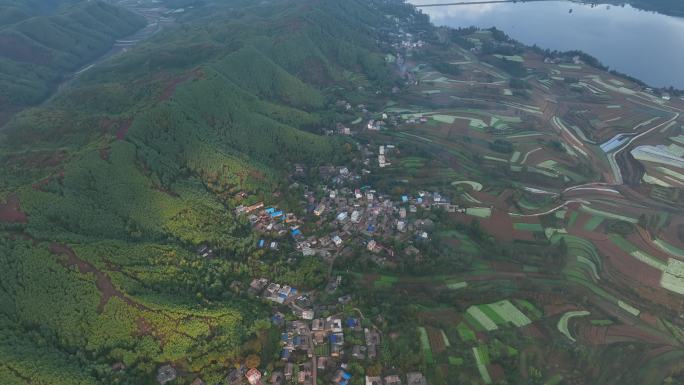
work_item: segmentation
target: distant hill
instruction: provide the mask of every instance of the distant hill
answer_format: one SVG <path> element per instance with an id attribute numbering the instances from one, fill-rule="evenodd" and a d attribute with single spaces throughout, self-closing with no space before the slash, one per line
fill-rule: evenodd
<path id="1" fill-rule="evenodd" d="M 29 0 L 13 1 L 1 0 L 0 5 L 0 87 L 0 123 L 19 108 L 38 103 L 48 96 L 63 76 L 107 51 L 116 39 L 131 34 L 145 25 L 145 19 L 126 10 L 101 1 L 54 0 L 50 1 Z"/>
<path id="2" fill-rule="evenodd" d="M 680 17 L 684 17 L 684 3 L 680 0 L 617 0 L 599 1 L 591 0 L 592 3 L 602 4 L 609 3 L 619 5 L 628 4 L 639 9 L 656 12 L 667 15 Z"/>
<path id="3" fill-rule="evenodd" d="M 81 0 L 0 0 L 0 26 L 11 24 L 33 17 L 43 15 L 50 15 L 57 11 L 61 7 L 68 6 L 76 3 Z"/>

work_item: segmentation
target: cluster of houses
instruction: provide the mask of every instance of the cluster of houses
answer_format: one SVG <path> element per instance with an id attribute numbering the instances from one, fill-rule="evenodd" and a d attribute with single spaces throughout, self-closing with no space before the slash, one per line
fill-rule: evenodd
<path id="1" fill-rule="evenodd" d="M 317 236 L 301 237 L 296 239 L 296 248 L 305 256 L 317 255 L 326 258 L 339 252 L 348 244 L 360 244 L 370 252 L 370 257 L 380 264 L 386 258 L 395 258 L 395 250 L 383 244 L 381 240 L 392 238 L 410 242 L 412 235 L 417 239 L 429 239 L 429 233 L 434 225 L 430 219 L 419 219 L 414 216 L 419 210 L 430 210 L 439 208 L 452 213 L 456 212 L 465 213 L 465 208 L 452 204 L 449 199 L 436 192 L 420 191 L 413 196 L 403 195 L 400 201 L 393 200 L 390 196 L 382 194 L 368 186 L 357 188 L 320 186 L 317 192 L 307 190 L 304 195 L 306 208 L 318 221 L 319 225 L 328 224 L 329 233 Z M 393 146 L 380 146 L 380 154 L 387 154 Z"/>
<path id="2" fill-rule="evenodd" d="M 262 238 L 257 243 L 257 247 L 261 249 L 265 248 L 273 250 L 278 250 L 280 243 L 276 240 L 288 234 L 294 238 L 299 238 L 302 234 L 300 228 L 301 221 L 292 213 L 287 213 L 274 207 L 265 208 L 262 202 L 249 206 L 241 205 L 235 209 L 236 215 L 248 215 L 249 220 L 256 232 L 265 235 L 270 235 L 273 239 L 269 241 Z"/>
<path id="3" fill-rule="evenodd" d="M 401 29 L 396 33 L 392 34 L 393 40 L 392 47 L 398 50 L 416 49 L 424 47 L 427 44 L 422 40 L 418 39 L 411 33 L 405 32 Z"/>
<path id="4" fill-rule="evenodd" d="M 270 382 L 264 383 L 260 372 L 256 369 L 247 370 L 243 368 L 233 370 L 226 380 L 228 385 L 239 385 L 245 379 L 252 385 L 281 385 L 288 384 L 315 385 L 316 378 L 325 373 L 333 385 L 348 385 L 353 375 L 347 370 L 347 364 L 351 361 L 363 362 L 377 360 L 381 343 L 381 333 L 372 326 L 363 327 L 360 318 L 338 315 L 314 318 L 314 309 L 303 313 L 300 308 L 316 309 L 316 314 L 334 311 L 339 305 L 348 303 L 352 297 L 348 295 L 339 297 L 334 305 L 316 306 L 310 295 L 299 294 L 296 289 L 260 278 L 252 281 L 248 290 L 249 294 L 257 296 L 274 303 L 276 307 L 272 320 L 274 324 L 281 327 L 281 352 L 282 370 L 273 372 L 270 377 Z M 384 377 L 366 377 L 366 383 L 383 384 L 403 384 L 397 375 Z M 329 281 L 325 291 L 334 292 L 339 289 L 342 279 L 338 276 Z M 288 306 L 293 309 L 294 319 L 288 319 L 276 309 Z M 423 382 L 408 382 L 409 384 L 427 385 Z"/>
<path id="5" fill-rule="evenodd" d="M 288 285 L 282 285 L 274 282 L 270 282 L 264 278 L 259 278 L 252 281 L 248 290 L 248 294 L 252 296 L 258 296 L 272 302 L 290 307 L 295 316 L 311 321 L 314 317 L 314 312 L 310 295 L 306 294 L 299 294 L 298 290 Z"/>
<path id="6" fill-rule="evenodd" d="M 286 212 L 275 207 L 266 207 L 262 202 L 249 206 L 240 206 L 235 210 L 237 215 L 247 215 L 255 231 L 265 237 L 258 240 L 256 247 L 264 249 L 278 250 L 281 242 L 290 238 L 294 241 L 297 250 L 304 256 L 318 256 L 328 258 L 338 253 L 349 243 L 359 243 L 371 253 L 371 258 L 378 263 L 384 263 L 385 258 L 395 258 L 395 252 L 392 248 L 382 244 L 381 239 L 395 238 L 409 241 L 412 234 L 419 239 L 428 239 L 432 224 L 430 220 L 413 219 L 410 215 L 422 210 L 428 210 L 438 207 L 448 212 L 464 212 L 464 209 L 452 204 L 438 193 L 421 191 L 414 196 L 404 195 L 399 202 L 367 186 L 357 188 L 343 187 L 338 185 L 356 182 L 356 176 L 347 167 L 321 166 L 318 173 L 332 180 L 332 187 L 327 185 L 319 186 L 317 191 L 304 189 L 304 205 L 308 214 L 315 220 L 318 227 L 325 226 L 331 230 L 325 234 L 306 236 L 302 231 L 303 222 L 295 214 Z M 390 144 L 378 146 L 377 156 L 380 166 L 389 165 L 388 157 L 394 146 Z M 212 254 L 212 250 L 204 246 L 200 252 Z M 291 294 L 283 294 L 289 287 L 279 288 L 282 296 Z M 270 296 L 267 289 L 266 297 Z"/>
<path id="7" fill-rule="evenodd" d="M 339 305 L 348 303 L 352 299 L 350 295 L 343 295 L 333 304 L 314 304 L 313 295 L 298 293 L 296 289 L 260 278 L 251 282 L 248 293 L 274 303 L 274 314 L 271 319 L 274 324 L 282 328 L 280 340 L 281 344 L 280 358 L 282 362 L 282 371 L 277 371 L 271 374 L 271 384 L 276 385 L 291 384 L 314 385 L 317 377 L 326 373 L 333 385 L 347 385 L 352 377 L 347 368 L 347 364 L 352 361 L 360 362 L 373 361 L 378 358 L 381 342 L 381 332 L 371 325 L 363 326 L 360 318 L 338 314 L 314 318 L 314 314 L 328 314 L 339 311 Z M 261 374 L 255 368 L 249 371 L 243 370 L 234 370 L 230 376 L 235 382 L 228 381 L 228 385 L 238 385 L 242 379 L 247 379 L 251 385 L 261 384 Z M 340 287 L 343 279 L 337 275 L 328 282 L 326 291 L 330 293 L 336 292 Z M 393 380 L 395 376 L 390 376 L 383 378 L 367 377 L 378 384 L 402 384 Z M 279 311 L 283 306 L 288 306 L 293 309 L 294 318 L 286 317 Z M 301 308 L 313 309 L 302 313 Z M 415 385 L 426 385 L 418 381 Z"/>

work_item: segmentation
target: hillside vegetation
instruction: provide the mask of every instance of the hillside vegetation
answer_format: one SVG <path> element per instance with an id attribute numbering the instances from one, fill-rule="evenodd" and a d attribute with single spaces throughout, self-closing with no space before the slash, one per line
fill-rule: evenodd
<path id="1" fill-rule="evenodd" d="M 38 1 L 27 0 L 16 2 L 0 2 L 0 95 L 0 124 L 6 119 L 10 113 L 22 107 L 38 103 L 49 95 L 64 76 L 109 50 L 116 39 L 130 34 L 143 27 L 145 23 L 144 18 L 119 7 L 100 1 L 90 1 L 74 3 L 73 1 Z"/>
<path id="2" fill-rule="evenodd" d="M 303 288 L 312 283 L 311 272 L 322 270 L 320 261 L 306 258 L 295 263 L 285 263 L 286 255 L 258 250 L 248 223 L 232 214 L 236 205 L 272 200 L 295 162 L 312 167 L 345 158 L 345 141 L 320 135 L 322 129 L 343 118 L 334 108 L 336 89 L 390 89 L 397 83 L 386 66 L 375 27 L 382 27 L 384 13 L 410 9 L 396 3 L 355 0 L 287 0 L 258 5 L 251 1 L 215 2 L 184 15 L 182 23 L 161 33 L 127 53 L 91 69 L 49 103 L 19 113 L 0 130 L 0 204 L 16 200 L 25 218 L 1 223 L 0 244 L 0 381 L 4 384 L 149 384 L 159 364 L 171 361 L 190 373 L 201 374 L 208 384 L 222 380 L 228 368 L 250 353 L 272 358 L 274 344 L 266 330 L 263 306 L 236 295 L 228 288 L 234 280 L 245 283 L 255 276 L 278 277 Z M 29 19 L 7 28 L 5 34 L 47 53 L 46 62 L 36 67 L 47 80 L 63 69 L 73 68 L 95 46 L 137 27 L 136 22 L 123 23 L 124 13 L 103 3 L 78 4 L 65 16 Z M 20 70 L 32 64 L 17 51 L 7 51 L 4 61 Z M 92 20 L 103 31 L 90 41 L 91 33 L 67 20 Z M 207 260 L 195 254 L 196 246 L 210 244 L 219 257 Z M 28 87 L 22 103 L 40 99 L 36 88 Z M 125 373 L 111 368 L 113 364 L 126 366 Z M 27 55 L 34 60 L 41 57 L 38 50 Z"/>

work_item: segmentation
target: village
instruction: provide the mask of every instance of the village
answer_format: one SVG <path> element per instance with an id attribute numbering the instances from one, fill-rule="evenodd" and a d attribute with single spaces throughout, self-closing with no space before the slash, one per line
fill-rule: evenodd
<path id="1" fill-rule="evenodd" d="M 307 218 L 300 219 L 294 214 L 260 203 L 236 208 L 236 213 L 247 216 L 255 231 L 262 236 L 256 247 L 277 251 L 284 242 L 292 242 L 300 256 L 317 256 L 332 264 L 337 256 L 353 247 L 362 248 L 376 264 L 390 264 L 402 257 L 391 247 L 384 244 L 383 240 L 394 239 L 408 243 L 429 238 L 433 224 L 431 220 L 414 218 L 417 211 L 440 209 L 450 212 L 463 211 L 460 207 L 452 204 L 437 192 L 417 192 L 415 196 L 403 195 L 399 201 L 393 201 L 390 196 L 379 192 L 369 186 L 353 188 L 344 185 L 358 180 L 346 167 L 323 166 L 318 171 L 323 180 L 331 180 L 333 187 L 325 185 L 312 190 L 306 189 L 303 198 Z M 344 315 L 353 299 L 348 293 L 338 293 L 342 280 L 341 276 L 330 277 L 325 292 L 339 294 L 334 302 L 320 303 L 315 292 L 304 293 L 284 282 L 270 282 L 264 278 L 254 279 L 247 290 L 248 294 L 273 304 L 274 310 L 272 322 L 281 328 L 281 360 L 285 363 L 283 371 L 275 371 L 268 376 L 253 368 L 237 369 L 230 374 L 228 385 L 238 385 L 245 377 L 251 385 L 262 384 L 266 376 L 270 385 L 295 383 L 309 385 L 320 383 L 317 379 L 323 375 L 329 377 L 332 384 L 347 385 L 352 375 L 347 369 L 350 362 L 364 363 L 374 361 L 378 355 L 382 340 L 381 333 L 370 320 L 365 320 L 357 309 L 351 309 L 357 316 Z M 412 372 L 403 377 L 386 367 L 385 376 L 365 376 L 366 385 L 427 385 L 426 380 L 422 373 Z M 313 220 L 316 228 L 333 230 L 320 234 L 306 234 L 303 230 L 308 219 Z M 384 157 L 393 146 L 381 146 L 378 152 L 378 166 L 382 168 Z M 421 252 L 411 245 L 404 249 L 407 256 L 415 257 Z M 294 172 L 303 172 L 299 166 Z M 284 315 L 287 308 L 290 314 Z"/>
<path id="2" fill-rule="evenodd" d="M 367 318 L 355 305 L 356 297 L 343 284 L 343 278 L 333 269 L 336 259 L 356 254 L 383 269 L 392 269 L 402 262 L 419 262 L 423 257 L 422 246 L 436 236 L 435 214 L 442 213 L 452 214 L 456 221 L 469 222 L 474 218 L 489 220 L 494 208 L 495 199 L 479 201 L 486 194 L 476 194 L 483 187 L 477 182 L 458 180 L 449 185 L 469 185 L 469 189 L 446 188 L 441 192 L 433 186 L 420 188 L 411 185 L 400 193 L 383 191 L 370 182 L 373 176 L 405 165 L 406 157 L 401 151 L 406 141 L 418 139 L 438 148 L 433 139 L 406 133 L 396 136 L 381 134 L 407 127 L 421 133 L 461 121 L 467 125 L 467 135 L 500 136 L 515 134 L 513 125 L 522 123 L 521 118 L 495 115 L 489 110 L 465 109 L 457 116 L 406 108 L 385 108 L 372 113 L 370 106 L 341 99 L 334 103 L 339 110 L 358 117 L 351 123 L 336 123 L 334 127 L 323 129 L 324 135 L 339 136 L 355 145 L 357 156 L 347 164 L 326 165 L 310 168 L 302 164 L 294 164 L 289 175 L 290 190 L 297 193 L 298 207 L 279 207 L 276 202 L 256 201 L 248 198 L 234 210 L 236 216 L 247 219 L 258 239 L 255 247 L 267 254 L 286 254 L 291 262 L 301 258 L 318 258 L 329 265 L 325 290 L 301 291 L 287 282 L 255 277 L 243 293 L 271 306 L 271 323 L 280 330 L 279 364 L 271 365 L 272 370 L 243 366 L 231 370 L 225 380 L 228 385 L 347 384 L 386 385 L 427 385 L 428 381 L 419 367 L 404 372 L 390 365 L 378 367 L 384 340 L 388 337 L 374 324 L 380 320 Z M 387 33 L 393 53 L 386 56 L 384 61 L 395 66 L 408 87 L 418 87 L 427 78 L 420 66 L 408 71 L 410 52 L 427 45 L 419 36 L 399 30 Z M 568 58 L 544 58 L 543 63 L 561 68 L 584 65 L 579 55 Z M 446 80 L 440 77 L 430 81 L 430 86 L 469 87 L 486 82 Z M 479 348 L 472 348 L 476 366 L 485 383 L 491 383 L 490 374 L 480 360 Z M 172 366 L 163 366 L 159 372 L 158 381 L 163 384 L 176 378 Z M 471 38 L 476 45 L 463 53 L 464 59 L 481 54 L 482 46 L 478 39 Z M 205 244 L 197 252 L 202 258 L 214 257 L 214 251 Z M 527 106 L 511 104 L 510 108 L 537 114 L 542 112 Z M 422 90 L 421 96 L 438 98 L 442 90 Z M 489 43 L 500 50 L 515 48 L 510 42 Z M 445 285 L 454 291 L 464 288 L 467 283 L 459 281 Z M 485 151 L 495 151 L 501 140 L 486 142 Z M 425 332 L 425 340 L 419 344 L 429 352 L 432 341 Z M 476 73 L 497 73 L 483 64 Z M 502 161 L 494 154 L 481 157 L 485 161 Z M 460 357 L 448 357 L 457 367 L 463 363 Z M 524 157 L 522 163 L 532 154 L 543 150 L 531 148 Z M 502 378 L 500 367 L 489 368 L 493 373 Z M 513 97 L 513 90 L 505 88 L 500 92 Z M 547 193 L 543 190 L 526 187 L 526 191 Z M 518 159 L 522 154 L 515 151 L 510 159 Z M 498 82 L 504 88 L 515 82 Z M 397 94 L 402 91 L 395 86 L 390 93 Z M 482 116 L 491 116 L 488 125 Z M 204 385 L 200 379 L 191 385 Z M 667 93 L 661 100 L 669 100 Z M 652 93 L 646 88 L 644 95 Z"/>

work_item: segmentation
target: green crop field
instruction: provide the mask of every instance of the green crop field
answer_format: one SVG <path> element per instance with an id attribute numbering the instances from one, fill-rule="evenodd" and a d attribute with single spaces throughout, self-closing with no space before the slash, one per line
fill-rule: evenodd
<path id="1" fill-rule="evenodd" d="M 604 219 L 603 217 L 596 216 L 592 216 L 590 220 L 583 226 L 584 230 L 591 231 L 593 231 L 599 226 L 603 223 Z"/>
<path id="2" fill-rule="evenodd" d="M 576 340 L 571 334 L 568 328 L 568 324 L 570 319 L 578 317 L 582 317 L 589 316 L 591 312 L 585 311 L 572 311 L 564 314 L 560 319 L 557 325 L 558 330 L 570 340 L 574 343 Z"/>
<path id="3" fill-rule="evenodd" d="M 492 380 L 489 373 L 487 369 L 487 365 L 489 364 L 489 357 L 486 346 L 481 346 L 479 347 L 474 347 L 472 348 L 474 359 L 475 357 L 477 367 L 485 384 L 491 384 Z"/>
<path id="4" fill-rule="evenodd" d="M 418 327 L 418 330 L 420 338 L 420 342 L 422 349 L 424 359 L 426 363 L 430 364 L 434 363 L 434 359 L 427 331 L 424 327 Z"/>
<path id="5" fill-rule="evenodd" d="M 489 218 L 491 215 L 491 209 L 482 207 L 483 208 L 470 208 L 466 209 L 466 214 L 477 217 L 482 218 Z"/>
<path id="6" fill-rule="evenodd" d="M 513 226 L 514 229 L 522 231 L 539 232 L 543 232 L 544 228 L 540 224 L 536 223 L 514 223 Z"/>
<path id="7" fill-rule="evenodd" d="M 476 340 L 476 336 L 474 332 L 465 324 L 461 323 L 457 326 L 457 330 L 461 339 L 465 342 L 471 342 Z"/>

